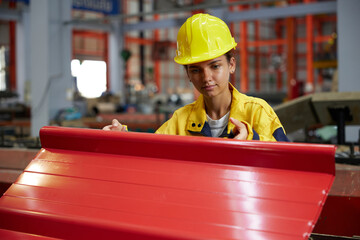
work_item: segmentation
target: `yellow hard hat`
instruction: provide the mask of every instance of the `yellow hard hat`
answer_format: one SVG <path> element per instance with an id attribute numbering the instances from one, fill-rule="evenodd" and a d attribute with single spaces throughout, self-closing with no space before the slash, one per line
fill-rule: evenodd
<path id="1" fill-rule="evenodd" d="M 177 45 L 176 56 L 173 60 L 181 65 L 185 65 L 205 61 L 216 58 L 224 54 L 233 48 L 235 48 L 237 44 L 232 36 L 228 27 L 221 19 L 207 14 L 203 14 L 196 14 L 189 18 L 187 20 L 181 27 L 177 36 Z"/>

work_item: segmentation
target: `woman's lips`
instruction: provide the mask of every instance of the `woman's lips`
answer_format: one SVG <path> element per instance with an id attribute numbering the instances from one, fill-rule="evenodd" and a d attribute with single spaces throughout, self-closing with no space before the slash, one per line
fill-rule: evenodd
<path id="1" fill-rule="evenodd" d="M 215 85 L 211 85 L 207 86 L 204 86 L 203 89 L 207 91 L 210 91 L 214 89 L 215 87 Z"/>

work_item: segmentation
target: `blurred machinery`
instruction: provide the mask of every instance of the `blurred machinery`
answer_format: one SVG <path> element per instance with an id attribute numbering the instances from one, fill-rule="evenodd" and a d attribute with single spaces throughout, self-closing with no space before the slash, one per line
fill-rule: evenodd
<path id="1" fill-rule="evenodd" d="M 9 91 L 0 91 L 0 147 L 31 147 L 38 146 L 39 148 L 38 140 L 36 139 L 29 138 L 30 126 L 30 108 L 26 105 L 18 101 L 18 95 Z"/>
<path id="2" fill-rule="evenodd" d="M 360 164 L 359 143 L 360 145 L 360 132 L 358 141 L 354 142 L 345 141 L 345 126 L 360 125 L 360 92 L 324 92 L 307 95 L 285 103 L 278 105 L 274 109 L 284 126 L 289 136 L 295 136 L 292 141 L 328 143 L 333 143 L 339 146 L 347 146 L 347 148 L 339 147 L 336 158 L 337 162 L 344 162 L 352 164 Z M 328 131 L 329 136 L 334 133 L 335 128 L 335 139 L 331 141 L 329 137 L 323 137 L 327 134 L 320 131 Z M 303 135 L 297 139 L 296 134 L 297 131 L 302 131 Z M 324 130 L 323 127 L 334 126 Z"/>

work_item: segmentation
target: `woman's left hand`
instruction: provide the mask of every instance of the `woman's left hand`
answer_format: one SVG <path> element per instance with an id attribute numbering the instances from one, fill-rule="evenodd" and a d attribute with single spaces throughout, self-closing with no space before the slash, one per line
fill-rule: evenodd
<path id="1" fill-rule="evenodd" d="M 245 140 L 247 140 L 248 135 L 248 131 L 246 125 L 238 120 L 234 118 L 230 118 L 231 124 L 232 122 L 235 126 L 233 130 L 234 135 L 235 135 L 234 139 Z"/>

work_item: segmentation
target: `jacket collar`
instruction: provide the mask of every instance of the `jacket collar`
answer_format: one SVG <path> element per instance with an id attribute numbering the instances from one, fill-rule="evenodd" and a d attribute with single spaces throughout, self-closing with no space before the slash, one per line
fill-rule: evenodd
<path id="1" fill-rule="evenodd" d="M 202 130 L 205 124 L 207 118 L 206 117 L 205 105 L 203 95 L 201 94 L 195 102 L 187 122 L 186 129 L 187 130 L 191 132 L 196 132 L 200 133 Z M 242 94 L 239 93 L 234 86 L 230 83 L 229 82 L 229 87 L 232 93 L 232 101 L 230 111 L 230 117 L 234 116 L 238 116 L 243 112 L 244 108 L 239 102 L 241 102 Z M 233 130 L 234 126 L 229 120 L 227 131 L 228 129 L 228 135 L 230 132 L 232 128 Z"/>
<path id="2" fill-rule="evenodd" d="M 243 104 L 245 100 L 244 97 L 246 95 L 241 94 L 231 83 L 229 83 L 231 91 L 232 91 L 232 101 L 230 110 L 230 114 L 229 119 L 232 117 L 235 118 L 240 121 L 245 117 L 243 116 L 245 111 L 244 104 Z M 227 131 L 229 135 L 230 133 L 235 126 L 235 125 L 230 122 L 230 119 L 228 125 L 228 129 Z"/>
<path id="3" fill-rule="evenodd" d="M 204 101 L 202 93 L 195 102 L 191 112 L 189 116 L 186 128 L 188 131 L 195 132 L 201 132 L 206 120 L 206 114 Z"/>

